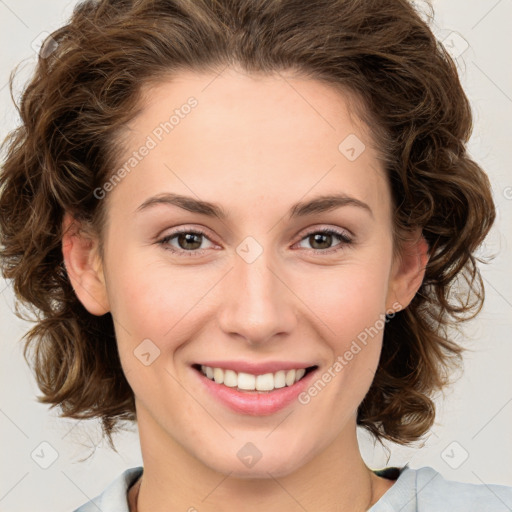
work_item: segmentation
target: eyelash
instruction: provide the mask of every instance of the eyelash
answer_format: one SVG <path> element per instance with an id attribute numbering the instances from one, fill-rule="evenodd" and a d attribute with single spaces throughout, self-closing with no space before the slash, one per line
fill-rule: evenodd
<path id="1" fill-rule="evenodd" d="M 352 244 L 353 242 L 352 238 L 344 231 L 338 230 L 331 228 L 320 228 L 307 233 L 298 241 L 301 242 L 305 239 L 315 234 L 333 235 L 339 238 L 342 242 L 332 248 L 326 249 L 309 249 L 315 253 L 331 254 L 343 250 L 347 246 Z M 206 233 L 198 229 L 182 229 L 172 233 L 159 240 L 157 243 L 162 246 L 164 249 L 176 254 L 182 254 L 191 257 L 201 257 L 206 249 L 187 250 L 171 248 L 168 242 L 181 234 L 190 234 L 199 235 L 209 239 Z"/>

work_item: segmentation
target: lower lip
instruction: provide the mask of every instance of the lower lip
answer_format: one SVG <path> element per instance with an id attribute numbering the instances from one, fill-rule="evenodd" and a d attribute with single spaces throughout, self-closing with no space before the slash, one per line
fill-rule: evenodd
<path id="1" fill-rule="evenodd" d="M 262 416 L 274 414 L 291 404 L 308 385 L 317 369 L 311 371 L 300 380 L 291 386 L 287 386 L 268 392 L 249 391 L 245 392 L 219 384 L 208 378 L 199 371 L 193 369 L 207 390 L 220 402 L 236 412 L 256 416 Z"/>

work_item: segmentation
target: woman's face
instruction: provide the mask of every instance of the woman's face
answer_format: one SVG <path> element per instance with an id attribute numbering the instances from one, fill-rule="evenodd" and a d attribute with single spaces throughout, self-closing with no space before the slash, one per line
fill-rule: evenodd
<path id="1" fill-rule="evenodd" d="M 184 73 L 147 91 L 144 110 L 129 126 L 123 171 L 98 196 L 106 195 L 108 220 L 105 230 L 105 250 L 102 270 L 108 306 L 114 318 L 122 367 L 135 394 L 141 443 L 163 453 L 182 453 L 212 469 L 244 477 L 288 474 L 318 456 L 334 442 L 354 444 L 356 412 L 372 382 L 380 354 L 385 315 L 406 306 L 411 297 L 405 291 L 403 264 L 393 260 L 391 197 L 382 167 L 363 127 L 348 115 L 346 99 L 318 81 L 276 77 L 250 77 L 228 69 L 220 75 Z M 304 372 L 291 370 L 309 369 L 303 378 L 293 383 Z"/>

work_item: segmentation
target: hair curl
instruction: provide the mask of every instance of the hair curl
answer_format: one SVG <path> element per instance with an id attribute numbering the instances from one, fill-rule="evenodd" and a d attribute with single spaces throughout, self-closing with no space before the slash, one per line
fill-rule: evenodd
<path id="1" fill-rule="evenodd" d="M 386 325 L 381 359 L 373 383 L 358 410 L 357 422 L 378 438 L 405 444 L 418 439 L 433 425 L 435 412 L 432 394 L 449 383 L 449 370 L 461 363 L 463 348 L 449 337 L 450 327 L 480 311 L 485 292 L 474 254 L 494 222 L 495 211 L 488 177 L 464 149 L 472 130 L 472 113 L 458 77 L 456 66 L 418 11 L 407 0 L 102 0 L 78 3 L 68 23 L 52 33 L 39 57 L 37 67 L 17 106 L 22 122 L 4 141 L 5 156 L 0 177 L 0 206 L 1 266 L 4 277 L 12 280 L 17 299 L 16 314 L 23 317 L 18 304 L 28 306 L 37 323 L 26 335 L 25 356 L 32 365 L 42 394 L 39 401 L 60 407 L 62 416 L 76 418 L 100 418 L 108 440 L 123 420 L 135 420 L 134 395 L 121 369 L 111 313 L 98 317 L 88 313 L 76 296 L 64 268 L 61 247 L 63 213 L 67 211 L 100 229 L 105 219 L 105 202 L 94 197 L 93 190 L 105 183 L 118 164 L 122 128 L 139 112 L 142 86 L 182 70 L 217 71 L 236 65 L 251 73 L 273 73 L 292 69 L 356 95 L 361 101 L 360 117 L 368 124 L 384 160 L 393 195 L 395 232 L 402 236 L 415 227 L 421 227 L 430 249 L 424 282 L 411 304 Z M 462 277 L 466 289 L 463 297 L 454 295 Z"/>

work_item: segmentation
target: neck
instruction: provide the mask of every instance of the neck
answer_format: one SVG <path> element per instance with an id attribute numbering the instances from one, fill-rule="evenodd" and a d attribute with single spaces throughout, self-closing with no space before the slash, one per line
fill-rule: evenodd
<path id="1" fill-rule="evenodd" d="M 308 462 L 293 472 L 277 477 L 268 472 L 266 478 L 241 478 L 215 471 L 184 450 L 182 446 L 172 440 L 149 418 L 139 413 L 139 428 L 144 466 L 143 478 L 131 488 L 129 498 L 131 512 L 142 512 L 166 510 L 199 510 L 203 512 L 243 510 L 249 512 L 265 510 L 269 512 L 317 510 L 344 512 L 367 511 L 390 487 L 394 482 L 378 477 L 367 467 L 361 457 L 358 447 L 355 424 L 341 433 L 330 445 Z"/>

